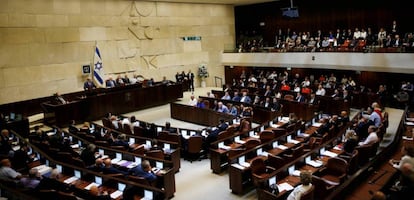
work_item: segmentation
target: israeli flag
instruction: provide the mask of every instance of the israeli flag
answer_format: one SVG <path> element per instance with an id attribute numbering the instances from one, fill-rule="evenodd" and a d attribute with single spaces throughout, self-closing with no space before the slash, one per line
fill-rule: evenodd
<path id="1" fill-rule="evenodd" d="M 95 49 L 94 64 L 93 77 L 95 84 L 99 87 L 104 87 L 104 80 L 103 65 L 101 56 L 100 52 L 98 48 L 98 46 L 97 45 Z"/>

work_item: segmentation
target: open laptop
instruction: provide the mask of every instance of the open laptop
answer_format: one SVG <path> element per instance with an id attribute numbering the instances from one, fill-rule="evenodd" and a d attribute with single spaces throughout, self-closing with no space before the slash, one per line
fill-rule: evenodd
<path id="1" fill-rule="evenodd" d="M 118 183 L 118 187 L 116 191 L 110 194 L 110 196 L 112 199 L 116 199 L 122 195 L 124 190 L 125 190 L 126 186 L 126 184 L 122 183 Z"/>
<path id="2" fill-rule="evenodd" d="M 79 179 L 81 179 L 81 171 L 77 170 L 74 170 L 74 176 L 71 177 L 65 180 L 64 179 L 64 183 L 69 184 Z"/>

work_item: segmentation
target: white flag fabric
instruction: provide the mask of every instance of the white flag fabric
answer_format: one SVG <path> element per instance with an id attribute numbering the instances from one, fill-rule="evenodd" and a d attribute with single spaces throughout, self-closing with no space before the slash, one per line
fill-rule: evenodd
<path id="1" fill-rule="evenodd" d="M 101 56 L 100 52 L 98 48 L 98 46 L 97 45 L 95 49 L 94 64 L 93 77 L 95 84 L 99 87 L 104 87 L 104 80 L 103 65 Z"/>

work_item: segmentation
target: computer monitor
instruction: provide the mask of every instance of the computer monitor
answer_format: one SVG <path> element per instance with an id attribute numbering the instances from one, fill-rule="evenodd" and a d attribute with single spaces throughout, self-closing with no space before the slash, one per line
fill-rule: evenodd
<path id="1" fill-rule="evenodd" d="M 274 141 L 272 145 L 274 149 L 275 148 L 278 146 L 278 141 L 275 141 L 275 143 Z"/>
<path id="2" fill-rule="evenodd" d="M 254 136 L 254 131 L 252 129 L 249 133 L 249 136 Z"/>
<path id="3" fill-rule="evenodd" d="M 104 155 L 104 150 L 102 149 L 98 149 L 98 153 L 102 155 Z"/>
<path id="4" fill-rule="evenodd" d="M 78 143 L 79 147 L 82 147 L 82 141 L 80 140 L 78 140 Z"/>
<path id="5" fill-rule="evenodd" d="M 12 120 L 16 120 L 15 119 L 16 116 L 14 112 L 11 112 L 10 114 L 10 118 L 8 119 Z"/>
<path id="6" fill-rule="evenodd" d="M 171 149 L 171 145 L 167 143 L 164 143 L 164 149 Z"/>
<path id="7" fill-rule="evenodd" d="M 320 148 L 320 154 L 323 154 L 325 151 L 325 147 L 321 147 L 323 148 Z"/>
<path id="8" fill-rule="evenodd" d="M 139 157 L 134 157 L 134 161 L 137 163 L 141 163 L 142 161 L 143 160 Z"/>
<path id="9" fill-rule="evenodd" d="M 163 162 L 156 161 L 156 168 L 161 169 L 165 168 L 163 166 Z"/>
<path id="10" fill-rule="evenodd" d="M 256 150 L 257 155 L 261 155 L 263 152 L 262 148 L 260 148 Z"/>
<path id="11" fill-rule="evenodd" d="M 190 135 L 192 136 L 197 134 L 196 131 L 190 131 Z"/>
<path id="12" fill-rule="evenodd" d="M 74 170 L 74 176 L 80 179 L 81 177 L 81 171 L 77 170 Z"/>
<path id="13" fill-rule="evenodd" d="M 309 163 L 311 160 L 311 156 L 307 156 L 305 159 L 305 163 Z"/>
<path id="14" fill-rule="evenodd" d="M 288 144 L 292 139 L 292 136 L 290 135 L 287 136 L 287 140 Z"/>
<path id="15" fill-rule="evenodd" d="M 245 156 L 241 156 L 240 158 L 239 156 L 238 162 L 241 163 L 245 163 Z"/>
<path id="16" fill-rule="evenodd" d="M 102 185 L 102 177 L 98 176 L 95 176 L 95 183 L 96 183 L 100 185 Z"/>
<path id="17" fill-rule="evenodd" d="M 272 176 L 274 177 L 269 178 L 269 186 L 275 184 L 276 184 L 276 176 Z"/>
<path id="18" fill-rule="evenodd" d="M 73 141 L 73 137 L 71 136 L 69 136 L 69 141 L 72 142 Z"/>
<path id="19" fill-rule="evenodd" d="M 118 183 L 118 190 L 122 192 L 123 192 L 126 187 L 126 184 L 122 183 Z"/>
<path id="20" fill-rule="evenodd" d="M 162 127 L 157 127 L 157 132 L 161 132 L 162 131 Z"/>
<path id="21" fill-rule="evenodd" d="M 50 163 L 49 160 L 46 159 L 45 161 L 45 165 L 48 166 L 49 166 Z"/>
<path id="22" fill-rule="evenodd" d="M 293 174 L 295 170 L 295 166 L 293 165 L 289 167 L 288 170 L 289 175 L 292 175 Z"/>
<path id="23" fill-rule="evenodd" d="M 148 190 L 144 190 L 144 198 L 147 199 L 153 199 L 153 192 Z"/>
<path id="24" fill-rule="evenodd" d="M 135 144 L 135 138 L 130 137 L 129 140 L 129 144 Z"/>
<path id="25" fill-rule="evenodd" d="M 261 126 L 260 129 L 261 132 L 264 131 L 265 127 L 263 126 Z"/>
<path id="26" fill-rule="evenodd" d="M 116 159 L 122 160 L 122 153 L 116 153 Z"/>
<path id="27" fill-rule="evenodd" d="M 236 136 L 235 139 L 236 143 L 238 141 L 240 141 L 240 136 Z"/>
<path id="28" fill-rule="evenodd" d="M 146 140 L 146 145 L 149 147 L 151 147 L 151 141 L 150 140 Z"/>
<path id="29" fill-rule="evenodd" d="M 187 130 L 181 130 L 181 134 L 185 136 L 188 134 Z"/>
<path id="30" fill-rule="evenodd" d="M 63 173 L 63 170 L 62 165 L 57 164 L 56 166 L 56 170 L 57 169 L 59 173 Z"/>

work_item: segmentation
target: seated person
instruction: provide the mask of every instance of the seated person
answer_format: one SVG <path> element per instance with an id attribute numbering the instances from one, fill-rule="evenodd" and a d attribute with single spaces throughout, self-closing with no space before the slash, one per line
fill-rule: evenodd
<path id="1" fill-rule="evenodd" d="M 355 148 L 358 144 L 358 136 L 357 136 L 355 131 L 353 130 L 348 130 L 345 135 L 344 143 L 342 147 L 342 148 L 347 155 L 352 155 L 353 152 Z"/>
<path id="2" fill-rule="evenodd" d="M 87 166 L 87 169 L 97 172 L 102 172 L 104 167 L 103 163 L 103 159 L 102 158 L 98 158 L 95 160 L 95 164 L 90 166 Z"/>
<path id="3" fill-rule="evenodd" d="M 126 135 L 127 134 L 119 134 L 115 140 L 113 141 L 111 145 L 114 146 L 121 146 L 125 148 L 126 150 L 130 148 Z"/>
<path id="4" fill-rule="evenodd" d="M 103 171 L 102 169 L 103 174 L 118 174 L 127 175 L 128 173 L 124 171 L 120 170 L 116 168 L 112 165 L 111 159 L 108 158 L 104 160 L 104 164 Z"/>
<path id="5" fill-rule="evenodd" d="M 29 170 L 29 172 L 28 176 L 21 178 L 20 183 L 24 188 L 30 189 L 34 189 L 39 185 L 41 176 L 37 169 L 35 168 L 33 168 Z"/>
<path id="6" fill-rule="evenodd" d="M 312 186 L 312 176 L 311 172 L 307 171 L 302 171 L 300 174 L 300 179 L 302 184 L 299 185 L 295 187 L 295 189 L 291 192 L 287 198 L 287 200 L 294 200 L 301 199 L 302 195 L 306 193 Z"/>
<path id="7" fill-rule="evenodd" d="M 110 200 L 112 199 L 107 191 L 102 191 L 102 189 L 97 187 L 98 186 L 93 185 L 90 189 L 89 193 L 90 195 L 90 199 L 95 200 Z"/>
<path id="8" fill-rule="evenodd" d="M 374 144 L 375 143 L 379 141 L 379 138 L 376 132 L 377 131 L 377 127 L 374 125 L 370 125 L 368 128 L 368 137 L 364 140 L 358 143 L 359 146 L 366 145 Z"/>
<path id="9" fill-rule="evenodd" d="M 55 104 L 66 104 L 69 102 L 63 98 L 57 91 L 53 96 L 54 96 L 54 100 Z"/>
<path id="10" fill-rule="evenodd" d="M 329 132 L 330 128 L 331 128 L 331 124 L 329 123 L 329 119 L 327 118 L 323 118 L 319 120 L 319 123 L 321 123 L 320 127 L 315 131 L 315 136 L 320 137 L 322 137 L 325 133 Z"/>
<path id="11" fill-rule="evenodd" d="M 152 171 L 152 168 L 149 161 L 147 160 L 143 160 L 140 164 L 133 168 L 129 170 L 131 173 L 131 174 L 136 176 L 143 177 L 147 180 L 151 182 L 155 181 L 157 179 L 157 175 Z"/>
<path id="12" fill-rule="evenodd" d="M 57 191 L 70 192 L 72 191 L 71 186 L 70 186 L 59 180 L 61 177 L 60 173 L 57 168 L 54 168 L 51 172 L 50 176 L 48 177 L 43 177 L 40 181 L 40 182 L 36 188 L 38 191 L 43 190 L 48 190 L 52 189 Z"/>
<path id="13" fill-rule="evenodd" d="M 163 130 L 169 132 L 170 133 L 174 133 L 172 134 L 177 133 L 178 133 L 177 129 L 176 128 L 172 128 L 171 125 L 171 123 L 170 122 L 166 122 L 165 126 Z"/>
<path id="14" fill-rule="evenodd" d="M 11 162 L 9 159 L 5 158 L 0 161 L 0 180 L 11 182 L 15 182 L 16 183 L 22 178 L 22 174 L 11 168 Z"/>
<path id="15" fill-rule="evenodd" d="M 94 83 L 91 79 L 91 78 L 88 77 L 84 84 L 84 90 L 86 91 L 94 89 L 96 89 L 96 85 Z"/>

